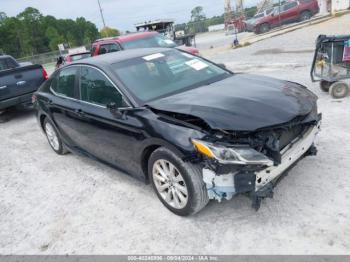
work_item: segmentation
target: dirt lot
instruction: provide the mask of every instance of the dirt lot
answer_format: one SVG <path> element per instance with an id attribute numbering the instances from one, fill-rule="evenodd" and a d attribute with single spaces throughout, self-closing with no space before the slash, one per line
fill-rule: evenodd
<path id="1" fill-rule="evenodd" d="M 230 51 L 212 58 L 218 62 L 224 62 L 233 70 L 267 75 L 300 82 L 306 85 L 319 96 L 319 109 L 323 114 L 323 125 L 317 141 L 319 155 L 303 159 L 275 189 L 275 198 L 264 201 L 260 210 L 256 213 L 250 206 L 250 201 L 242 195 L 224 203 L 211 202 L 202 212 L 192 217 L 184 218 L 175 216 L 162 206 L 150 187 L 119 172 L 94 161 L 74 155 L 58 156 L 50 148 L 31 111 L 14 113 L 11 121 L 0 125 L 0 215 L 0 254 L 35 254 L 112 254 L 159 253 L 190 254 L 194 253 L 223 254 L 350 254 L 350 112 L 350 97 L 340 100 L 334 100 L 327 94 L 320 91 L 317 84 L 311 84 L 309 77 L 309 69 L 315 37 L 320 33 L 335 34 L 349 33 L 344 26 L 350 23 L 350 14 L 324 23 L 305 28 L 260 42 L 248 47 Z"/>

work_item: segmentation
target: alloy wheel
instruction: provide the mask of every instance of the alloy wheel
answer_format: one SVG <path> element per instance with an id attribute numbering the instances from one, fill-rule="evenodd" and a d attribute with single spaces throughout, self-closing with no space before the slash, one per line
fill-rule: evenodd
<path id="1" fill-rule="evenodd" d="M 47 136 L 49 142 L 52 147 L 55 151 L 58 151 L 59 149 L 59 142 L 58 137 L 56 131 L 55 131 L 53 126 L 48 122 L 45 125 L 45 132 Z"/>
<path id="2" fill-rule="evenodd" d="M 168 204 L 174 208 L 181 209 L 185 207 L 188 201 L 188 192 L 186 184 L 184 179 L 181 174 L 178 170 L 173 164 L 168 161 L 163 159 L 160 159 L 153 163 L 152 174 L 154 183 L 157 190 L 159 194 L 164 200 Z"/>

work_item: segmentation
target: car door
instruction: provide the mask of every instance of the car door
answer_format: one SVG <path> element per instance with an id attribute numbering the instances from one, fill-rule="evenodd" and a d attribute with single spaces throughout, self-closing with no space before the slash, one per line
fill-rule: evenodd
<path id="1" fill-rule="evenodd" d="M 142 124 L 132 114 L 132 107 L 128 104 L 127 100 L 103 71 L 95 67 L 82 65 L 80 69 L 80 107 L 79 109 L 81 113 L 78 125 L 75 125 L 76 129 L 73 134 L 73 140 L 87 153 L 103 161 L 120 168 L 132 174 L 142 174 L 141 168 L 138 161 L 140 141 L 144 136 L 141 128 Z M 120 114 L 120 109 L 129 110 L 124 113 Z M 115 110 L 108 109 L 112 104 L 115 108 Z"/>
<path id="2" fill-rule="evenodd" d="M 277 6 L 279 7 L 275 7 L 269 15 L 264 18 L 270 25 L 272 27 L 279 26 L 280 24 L 280 14 L 282 10 L 282 6 Z"/>
<path id="3" fill-rule="evenodd" d="M 62 69 L 58 72 L 55 75 L 51 80 L 50 87 L 51 95 L 45 101 L 45 105 L 48 109 L 49 113 L 57 128 L 65 144 L 72 148 L 78 148 L 77 141 L 73 139 L 75 135 L 76 130 L 79 126 L 78 120 L 79 122 L 80 113 L 79 109 L 80 107 L 80 103 L 78 99 L 78 88 L 77 86 L 78 82 L 79 66 L 69 66 Z"/>
<path id="4" fill-rule="evenodd" d="M 292 1 L 294 2 L 289 2 L 283 5 L 282 8 L 281 17 L 281 21 L 282 23 L 286 23 L 291 22 L 297 20 L 298 16 L 298 2 L 296 1 Z"/>

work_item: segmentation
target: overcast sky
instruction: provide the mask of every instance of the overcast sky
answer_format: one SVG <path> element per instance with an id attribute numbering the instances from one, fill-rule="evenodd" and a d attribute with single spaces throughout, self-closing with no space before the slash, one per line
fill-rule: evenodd
<path id="1" fill-rule="evenodd" d="M 205 14 L 209 17 L 216 15 L 221 15 L 223 12 L 224 0 L 100 0 L 103 10 L 107 26 L 113 27 L 123 30 L 134 30 L 134 24 L 140 22 L 162 18 L 172 18 L 176 20 L 176 23 L 187 22 L 190 18 L 190 12 L 192 8 L 199 5 L 203 6 Z M 0 0 L 0 11 L 4 11 L 9 16 L 14 16 L 29 6 L 37 8 L 45 15 L 52 15 L 58 18 L 70 18 L 74 19 L 81 16 L 95 23 L 99 29 L 102 27 L 102 23 L 98 8 L 97 0 Z M 256 2 L 256 0 L 246 0 L 246 5 L 252 2 Z"/>

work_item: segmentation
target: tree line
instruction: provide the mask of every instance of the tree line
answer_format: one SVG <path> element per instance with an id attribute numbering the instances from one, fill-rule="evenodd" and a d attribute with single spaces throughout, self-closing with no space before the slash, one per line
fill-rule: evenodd
<path id="1" fill-rule="evenodd" d="M 0 51 L 18 58 L 51 51 L 58 50 L 58 44 L 65 43 L 72 47 L 76 46 L 87 45 L 100 36 L 98 29 L 93 23 L 88 21 L 84 18 L 80 17 L 75 20 L 69 19 L 57 19 L 51 15 L 46 16 L 42 15 L 36 8 L 29 7 L 14 17 L 8 17 L 4 12 L 0 12 Z"/>
<path id="2" fill-rule="evenodd" d="M 121 33 L 116 29 L 106 27 L 99 32 L 95 24 L 87 20 L 83 17 L 76 18 L 75 20 L 69 19 L 57 19 L 53 16 L 48 15 L 46 16 L 42 15 L 39 10 L 29 7 L 14 17 L 8 17 L 5 13 L 0 11 L 0 52 L 8 54 L 18 58 L 58 50 L 58 44 L 65 43 L 72 47 L 88 45 L 96 39 L 102 37 L 117 36 Z M 191 33 L 207 32 L 210 25 L 224 24 L 224 14 L 207 18 L 202 7 L 198 6 L 191 10 L 191 18 L 189 22 L 175 25 L 175 31 L 184 30 Z M 245 8 L 245 15 L 247 19 L 253 16 L 256 12 L 256 7 Z"/>

